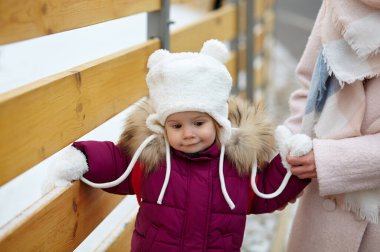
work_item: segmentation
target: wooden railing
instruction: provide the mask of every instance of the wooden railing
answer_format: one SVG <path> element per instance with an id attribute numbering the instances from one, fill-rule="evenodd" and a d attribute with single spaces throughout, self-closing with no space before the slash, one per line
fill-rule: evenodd
<path id="1" fill-rule="evenodd" d="M 143 43 L 85 63 L 4 93 L 0 94 L 0 186 L 11 181 L 71 143 L 124 110 L 147 94 L 145 80 L 147 59 L 152 52 L 160 48 L 162 44 L 162 38 L 149 38 Z M 114 208 L 125 197 L 106 193 L 100 190 L 91 188 L 79 182 L 75 182 L 69 187 L 55 189 L 41 198 L 0 228 L 0 251 L 73 251 Z M 55 0 L 51 1 L 12 0 L 0 0 L 0 45 L 16 42 L 62 32 L 140 13 L 152 13 L 161 11 L 165 2 L 170 5 L 174 3 L 191 4 L 190 1 L 130 0 L 110 1 L 106 0 L 82 1 Z M 237 40 L 242 29 L 238 20 L 239 3 L 225 3 L 220 9 L 210 10 L 197 21 L 170 33 L 170 50 L 174 52 L 179 51 L 198 51 L 206 39 L 217 39 L 227 42 Z M 131 220 L 138 207 L 135 202 L 124 220 L 115 227 L 106 240 L 96 241 L 100 251 L 120 251 L 122 245 L 127 251 L 132 227 Z M 227 66 L 236 83 L 239 70 L 244 70 L 244 46 L 231 51 Z M 255 33 L 255 44 L 262 44 L 264 33 Z M 255 46 L 255 54 L 262 49 Z M 0 202 L 2 208 L 7 202 Z"/>

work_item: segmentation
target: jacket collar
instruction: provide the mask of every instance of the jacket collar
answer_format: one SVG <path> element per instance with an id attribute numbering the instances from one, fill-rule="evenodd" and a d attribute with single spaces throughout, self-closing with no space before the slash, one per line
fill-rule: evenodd
<path id="1" fill-rule="evenodd" d="M 210 160 L 215 158 L 219 158 L 220 152 L 220 148 L 219 144 L 215 141 L 213 144 L 206 149 L 202 151 L 195 153 L 189 154 L 176 150 L 172 148 L 171 149 L 174 154 L 187 159 L 192 160 Z"/>
<path id="2" fill-rule="evenodd" d="M 230 139 L 225 146 L 227 158 L 232 162 L 240 174 L 246 174 L 250 173 L 253 162 L 257 160 L 259 162 L 269 161 L 275 149 L 274 132 L 273 126 L 266 116 L 261 105 L 253 105 L 242 99 L 237 97 L 230 97 L 228 101 L 229 113 L 228 117 L 234 130 Z M 149 115 L 156 112 L 150 99 L 146 98 L 138 102 L 134 109 L 128 117 L 124 131 L 119 140 L 118 145 L 126 155 L 132 157 L 137 149 L 146 138 L 153 134 L 146 126 L 146 120 Z M 139 159 L 145 166 L 145 171 L 149 172 L 155 169 L 165 159 L 165 135 L 158 135 L 142 152 Z M 213 144 L 208 150 L 212 155 L 220 153 L 218 144 Z"/>

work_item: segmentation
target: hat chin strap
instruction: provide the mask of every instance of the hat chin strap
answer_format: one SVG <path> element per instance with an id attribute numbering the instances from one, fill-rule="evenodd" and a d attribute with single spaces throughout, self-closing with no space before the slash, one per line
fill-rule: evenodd
<path id="1" fill-rule="evenodd" d="M 139 147 L 136 151 L 131 160 L 127 168 L 123 174 L 117 179 L 113 181 L 104 183 L 94 183 L 83 177 L 79 178 L 82 182 L 95 188 L 108 188 L 113 187 L 118 185 L 122 182 L 128 177 L 137 161 L 143 150 L 151 141 L 158 136 L 154 134 L 146 138 Z M 267 199 L 273 198 L 281 194 L 288 182 L 291 176 L 290 170 L 288 170 L 286 175 L 283 180 L 279 188 L 274 192 L 270 194 L 265 194 L 260 192 L 257 187 L 255 180 L 257 172 L 257 161 L 255 161 L 252 166 L 251 182 L 253 190 L 259 197 Z M 229 196 L 226 188 L 223 170 L 224 157 L 225 151 L 225 144 L 222 144 L 219 162 L 219 178 L 220 180 L 222 193 L 230 209 L 234 209 L 235 205 Z M 158 204 L 162 204 L 162 201 L 169 181 L 171 169 L 170 146 L 165 136 L 166 162 L 166 171 L 165 176 L 164 183 L 161 189 L 157 202 Z"/>
<path id="2" fill-rule="evenodd" d="M 233 202 L 229 196 L 226 188 L 223 171 L 223 167 L 225 150 L 225 144 L 222 144 L 221 149 L 220 157 L 219 162 L 219 178 L 220 180 L 222 193 L 224 197 L 230 208 L 230 209 L 234 209 L 235 207 L 235 206 Z"/>
<path id="3" fill-rule="evenodd" d="M 275 192 L 268 194 L 263 193 L 258 190 L 256 183 L 257 165 L 257 163 L 256 158 L 252 166 L 251 183 L 253 190 L 255 193 L 257 195 L 262 198 L 269 199 L 274 198 L 281 194 L 285 188 L 292 174 L 290 170 L 291 169 L 287 169 L 287 172 L 281 184 L 277 190 Z"/>
<path id="4" fill-rule="evenodd" d="M 166 171 L 165 176 L 164 183 L 161 189 L 158 200 L 157 201 L 158 204 L 162 204 L 162 201 L 168 184 L 170 176 L 171 168 L 170 148 L 170 147 L 165 134 L 165 139 L 166 157 Z"/>
<path id="5" fill-rule="evenodd" d="M 80 180 L 89 185 L 95 188 L 108 188 L 113 187 L 118 185 L 122 182 L 128 177 L 132 170 L 140 155 L 143 150 L 153 139 L 157 137 L 157 135 L 153 134 L 146 138 L 139 147 L 136 151 L 132 158 L 132 159 L 127 168 L 121 176 L 117 179 L 111 182 L 101 183 L 94 183 L 83 177 L 80 178 Z"/>
<path id="6" fill-rule="evenodd" d="M 94 183 L 83 177 L 80 178 L 80 180 L 89 185 L 95 188 L 108 188 L 113 187 L 118 185 L 122 182 L 128 177 L 132 170 L 140 155 L 143 150 L 153 139 L 157 137 L 157 136 L 158 135 L 154 134 L 146 138 L 136 151 L 132 159 L 127 168 L 121 176 L 117 179 L 111 182 L 101 183 Z M 159 195 L 159 197 L 157 201 L 158 204 L 162 204 L 162 200 L 166 190 L 169 181 L 171 168 L 170 155 L 170 147 L 166 138 L 165 136 L 166 156 L 166 172 L 163 186 Z"/>
<path id="7" fill-rule="evenodd" d="M 143 142 L 136 151 L 131 160 L 127 168 L 121 176 L 117 179 L 113 181 L 104 183 L 95 183 L 83 177 L 79 179 L 86 184 L 95 188 L 108 188 L 113 187 L 118 185 L 122 182 L 128 177 L 132 170 L 140 155 L 143 150 L 151 141 L 158 136 L 154 134 L 144 140 Z M 157 202 L 158 204 L 162 204 L 162 201 L 169 181 L 171 169 L 170 146 L 165 136 L 166 160 L 166 172 L 164 182 L 159 195 Z M 225 148 L 224 143 L 221 148 L 221 151 L 219 163 L 219 177 L 220 179 L 222 192 L 225 199 L 232 210 L 235 206 L 228 194 L 226 189 L 223 171 L 223 167 Z"/>

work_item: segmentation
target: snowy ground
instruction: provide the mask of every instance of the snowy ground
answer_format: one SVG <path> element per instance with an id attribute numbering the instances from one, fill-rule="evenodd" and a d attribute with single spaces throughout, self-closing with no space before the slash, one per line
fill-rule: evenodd
<path id="1" fill-rule="evenodd" d="M 42 78 L 68 69 L 83 63 L 140 43 L 146 40 L 146 14 L 140 14 L 134 16 L 68 32 L 4 46 L 0 46 L 0 93 L 2 93 Z M 55 157 L 54 155 L 23 174 L 0 188 L 0 227 L 41 197 L 40 188 L 49 164 Z M 270 113 L 276 118 L 286 115 L 288 91 L 294 87 L 293 74 L 295 62 L 291 60 L 290 55 L 280 45 L 276 45 L 273 53 L 276 64 L 274 79 L 268 106 Z M 245 238 L 242 251 L 251 251 L 260 252 L 271 251 L 271 241 L 275 236 L 279 220 L 279 213 L 267 215 L 253 216 L 248 218 Z M 116 141 L 121 131 L 128 109 L 80 139 L 105 140 Z M 172 18 L 175 22 L 172 30 L 194 20 L 203 14 L 177 5 L 172 10 Z M 127 208 L 134 204 L 133 199 L 127 197 L 106 221 L 105 225 L 92 235 L 89 240 L 108 232 L 107 228 L 108 224 L 118 222 Z M 75 251 L 93 251 L 91 242 L 85 242 Z"/>

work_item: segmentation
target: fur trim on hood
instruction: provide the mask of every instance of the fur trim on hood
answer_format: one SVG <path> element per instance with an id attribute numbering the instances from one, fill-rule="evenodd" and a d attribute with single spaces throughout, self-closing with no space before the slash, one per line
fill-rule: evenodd
<path id="1" fill-rule="evenodd" d="M 229 160 L 234 163 L 238 171 L 241 175 L 250 173 L 253 160 L 257 159 L 259 164 L 260 163 L 269 161 L 275 150 L 274 128 L 268 119 L 264 114 L 263 107 L 260 105 L 255 106 L 240 98 L 236 97 L 230 97 L 228 101 L 229 112 L 228 117 L 231 123 L 234 128 L 231 139 L 226 144 L 226 155 Z M 154 133 L 146 127 L 146 120 L 149 115 L 155 113 L 151 100 L 148 98 L 138 103 L 127 119 L 124 131 L 120 137 L 118 145 L 126 155 L 132 157 L 142 142 Z M 145 172 L 153 171 L 165 157 L 165 143 L 164 136 L 161 135 L 150 142 L 142 152 L 139 159 L 145 166 Z"/>

